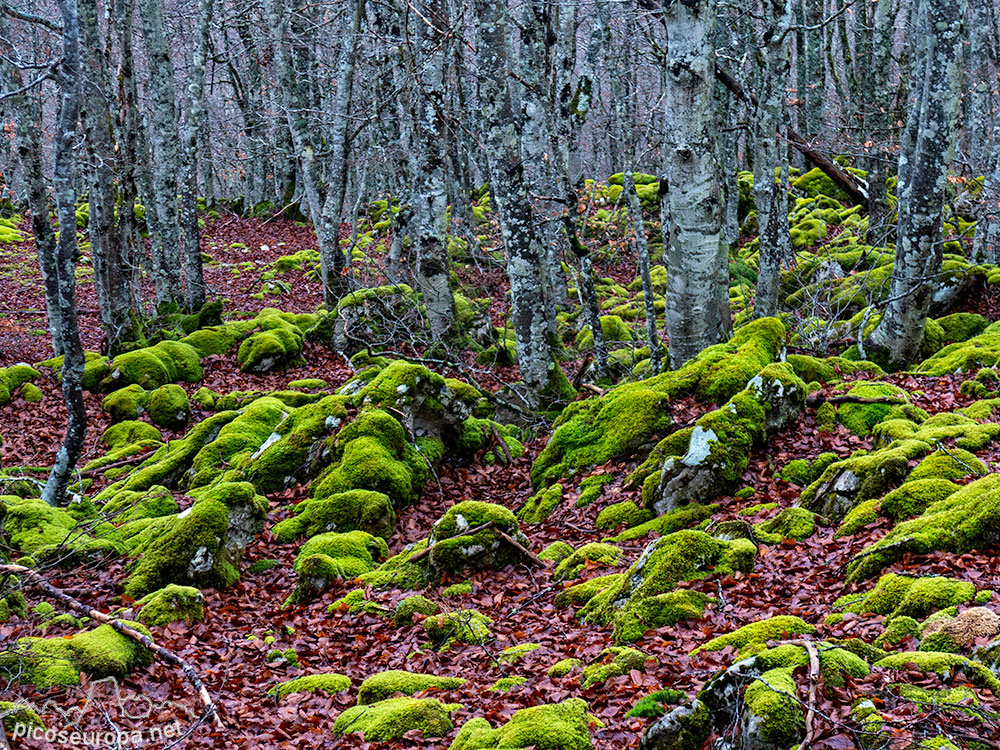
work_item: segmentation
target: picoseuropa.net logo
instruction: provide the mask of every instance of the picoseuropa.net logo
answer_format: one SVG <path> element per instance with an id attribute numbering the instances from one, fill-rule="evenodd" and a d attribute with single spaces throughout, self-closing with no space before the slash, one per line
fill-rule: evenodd
<path id="1" fill-rule="evenodd" d="M 179 746 L 198 724 L 198 712 L 189 706 L 170 700 L 157 702 L 142 694 L 124 694 L 116 680 L 111 677 L 89 683 L 85 697 L 67 708 L 50 699 L 38 705 L 23 699 L 0 708 L 0 732 L 5 726 L 17 748 L 43 742 L 56 747 L 102 750 L 106 748 L 149 748 Z"/>

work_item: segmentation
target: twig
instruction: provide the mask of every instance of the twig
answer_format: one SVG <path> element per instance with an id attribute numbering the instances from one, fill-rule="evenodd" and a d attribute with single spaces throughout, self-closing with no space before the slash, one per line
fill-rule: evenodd
<path id="1" fill-rule="evenodd" d="M 205 707 L 204 718 L 213 720 L 216 726 L 221 728 L 222 724 L 213 701 L 200 677 L 188 663 L 172 652 L 157 644 L 148 636 L 127 625 L 120 620 L 90 607 L 75 599 L 54 586 L 32 568 L 14 564 L 0 565 L 0 572 L 23 576 L 47 593 L 77 611 L 99 622 L 109 625 L 119 633 L 143 645 L 162 660 L 180 668 L 195 689 Z"/>
<path id="2" fill-rule="evenodd" d="M 414 563 L 426 557 L 440 543 L 448 540 L 441 540 L 421 550 L 409 558 L 408 562 Z M 493 522 L 490 521 L 486 523 L 463 532 L 461 532 L 461 536 L 468 536 L 493 526 Z"/>
<path id="3" fill-rule="evenodd" d="M 814 643 L 806 640 L 793 640 L 785 642 L 789 645 L 802 646 L 809 654 L 809 685 L 807 709 L 805 720 L 805 735 L 798 750 L 808 750 L 814 740 L 814 724 L 817 688 L 820 677 L 820 661 L 818 652 Z"/>
<path id="4" fill-rule="evenodd" d="M 585 390 L 590 392 L 594 394 L 599 397 L 604 395 L 605 391 L 597 386 L 589 383 L 585 383 L 580 386 L 580 390 Z"/>
<path id="5" fill-rule="evenodd" d="M 492 434 L 498 445 L 502 450 L 506 460 L 506 466 L 511 466 L 513 462 L 512 456 L 506 442 L 500 434 L 495 423 L 491 422 L 490 427 L 492 431 Z"/>
<path id="6" fill-rule="evenodd" d="M 540 567 L 545 567 L 545 563 L 536 555 L 500 529 L 495 529 L 497 534 L 515 548 L 524 554 L 535 564 Z"/>

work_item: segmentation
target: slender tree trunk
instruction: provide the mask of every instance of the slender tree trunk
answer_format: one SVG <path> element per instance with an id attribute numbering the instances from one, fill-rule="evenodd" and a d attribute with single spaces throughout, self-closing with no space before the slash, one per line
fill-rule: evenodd
<path id="1" fill-rule="evenodd" d="M 152 251 L 153 278 L 158 306 L 173 303 L 183 305 L 184 295 L 177 206 L 178 184 L 178 129 L 174 69 L 159 0 L 141 0 L 141 13 L 152 104 L 152 116 L 148 132 L 152 162 L 152 193 L 147 199 L 154 204 L 146 209 L 155 211 L 157 221 L 150 228 Z"/>
<path id="2" fill-rule="evenodd" d="M 498 212 L 507 260 L 507 273 L 511 288 L 513 325 L 518 351 L 520 373 L 526 388 L 525 399 L 531 407 L 542 404 L 556 396 L 551 391 L 552 383 L 561 375 L 554 360 L 546 311 L 547 304 L 543 265 L 545 253 L 535 231 L 534 216 L 527 191 L 519 145 L 519 123 L 514 108 L 507 75 L 506 6 L 505 0 L 475 0 L 475 10 L 478 21 L 478 65 L 480 76 L 480 104 L 483 120 L 482 142 L 489 167 L 491 195 Z"/>
<path id="3" fill-rule="evenodd" d="M 883 358 L 892 367 L 903 367 L 916 357 L 923 339 L 926 321 L 942 259 L 942 216 L 948 176 L 954 150 L 956 127 L 960 106 L 962 27 L 962 7 L 958 0 L 921 0 L 916 38 L 918 63 L 914 83 L 915 97 L 901 148 L 899 164 L 899 217 L 895 260 L 887 305 L 882 320 L 865 344 L 866 350 Z"/>
<path id="4" fill-rule="evenodd" d="M 623 186 L 629 217 L 635 233 L 635 239 L 640 275 L 642 282 L 647 339 L 650 352 L 650 374 L 658 374 L 661 368 L 660 347 L 655 308 L 655 297 L 651 279 L 650 259 L 640 201 L 636 192 L 631 169 L 627 166 L 623 174 Z"/>
<path id="5" fill-rule="evenodd" d="M 865 89 L 868 102 L 867 122 L 870 132 L 863 134 L 873 142 L 867 162 L 868 182 L 868 210 L 869 214 L 868 237 L 871 244 L 884 245 L 886 240 L 884 226 L 889 210 L 886 192 L 886 184 L 890 154 L 888 145 L 892 90 L 889 72 L 892 54 L 893 26 L 898 9 L 898 0 L 879 0 L 874 6 L 868 32 L 868 42 L 867 85 Z"/>
<path id="6" fill-rule="evenodd" d="M 715 49 L 714 45 L 715 5 L 711 0 L 667 0 L 665 15 L 668 43 L 665 133 L 669 208 L 672 225 L 670 248 L 666 250 L 668 280 L 667 295 L 667 325 L 671 366 L 676 368 L 707 347 L 725 339 L 730 327 L 727 280 L 728 254 L 722 234 L 724 208 L 721 201 L 722 189 L 717 151 L 719 125 L 714 98 L 715 72 Z"/>
<path id="7" fill-rule="evenodd" d="M 432 335 L 436 340 L 446 338 L 451 332 L 454 322 L 454 300 L 449 281 L 449 261 L 447 247 L 448 221 L 448 206 L 446 176 L 447 162 L 447 128 L 445 120 L 445 73 L 447 49 L 443 30 L 448 27 L 448 13 L 444 0 L 431 0 L 424 5 L 429 25 L 417 20 L 417 48 L 413 68 L 419 90 L 414 115 L 417 146 L 417 183 L 414 193 L 415 232 L 414 241 L 417 257 L 417 280 L 422 292 Z"/>
<path id="8" fill-rule="evenodd" d="M 205 121 L 204 93 L 210 25 L 213 7 L 213 0 L 198 0 L 193 57 L 188 81 L 187 106 L 182 131 L 182 148 L 180 178 L 180 233 L 183 244 L 184 275 L 186 280 L 185 303 L 188 311 L 193 312 L 205 305 L 206 291 L 201 258 L 200 235 L 197 212 L 198 164 L 199 137 Z"/>
<path id="9" fill-rule="evenodd" d="M 67 430 L 42 493 L 42 499 L 51 505 L 64 504 L 72 472 L 84 446 L 87 428 L 87 415 L 82 393 L 82 379 L 84 368 L 84 354 L 78 330 L 75 289 L 75 269 L 77 250 L 75 213 L 75 156 L 73 152 L 80 106 L 81 71 L 78 18 L 76 0 L 59 0 L 62 23 L 62 59 L 57 75 L 60 93 L 59 110 L 55 133 L 55 156 L 53 172 L 53 190 L 61 229 L 56 250 L 56 273 L 58 281 L 60 317 L 59 328 L 53 331 L 53 340 L 58 339 L 64 356 L 62 371 L 62 389 L 68 413 Z"/>

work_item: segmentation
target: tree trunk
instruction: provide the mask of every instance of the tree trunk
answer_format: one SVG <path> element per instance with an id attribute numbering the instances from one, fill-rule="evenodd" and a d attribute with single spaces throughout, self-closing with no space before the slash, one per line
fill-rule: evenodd
<path id="1" fill-rule="evenodd" d="M 885 360 L 890 367 L 903 367 L 916 357 L 923 339 L 926 321 L 941 265 L 943 248 L 942 217 L 948 174 L 954 150 L 956 127 L 960 106 L 962 27 L 962 8 L 958 0 L 920 0 L 916 38 L 918 63 L 913 81 L 915 94 L 903 139 L 899 160 L 899 212 L 896 253 L 888 300 L 882 320 L 865 345 L 866 350 Z"/>
<path id="2" fill-rule="evenodd" d="M 710 0 L 668 0 L 665 13 L 669 51 L 666 62 L 667 84 L 665 103 L 665 160 L 671 228 L 669 248 L 665 250 L 668 278 L 666 311 L 671 366 L 676 368 L 709 346 L 724 340 L 730 327 L 728 296 L 728 254 L 722 235 L 724 209 L 721 202 L 722 189 L 717 152 L 718 124 L 714 98 L 715 67 L 715 4 Z"/>
<path id="3" fill-rule="evenodd" d="M 58 285 L 60 315 L 59 328 L 52 331 L 54 341 L 58 339 L 64 358 L 62 369 L 62 389 L 68 413 L 66 434 L 58 452 L 42 493 L 42 499 L 51 505 L 64 504 L 72 472 L 84 446 L 87 427 L 87 415 L 82 393 L 82 379 L 84 368 L 84 354 L 77 324 L 75 285 L 75 267 L 77 251 L 74 183 L 75 177 L 74 144 L 80 107 L 81 73 L 78 18 L 76 0 L 58 0 L 62 19 L 62 60 L 57 72 L 60 94 L 58 119 L 55 131 L 55 155 L 53 173 L 53 190 L 61 229 L 56 250 L 56 273 Z"/>
<path id="4" fill-rule="evenodd" d="M 643 291 L 647 341 L 650 351 L 650 375 L 659 374 L 661 366 L 655 307 L 654 293 L 651 280 L 650 260 L 641 205 L 635 187 L 631 167 L 626 167 L 623 176 L 623 186 L 629 217 L 635 233 L 635 242 Z"/>
<path id="5" fill-rule="evenodd" d="M 185 292 L 185 304 L 188 312 L 195 312 L 205 304 L 206 290 L 201 258 L 200 235 L 197 212 L 198 164 L 199 137 L 205 121 L 205 111 L 203 101 L 206 71 L 210 24 L 214 0 L 198 0 L 193 59 L 188 80 L 187 103 L 182 133 L 182 146 L 180 190 L 180 224 L 186 285 Z"/>

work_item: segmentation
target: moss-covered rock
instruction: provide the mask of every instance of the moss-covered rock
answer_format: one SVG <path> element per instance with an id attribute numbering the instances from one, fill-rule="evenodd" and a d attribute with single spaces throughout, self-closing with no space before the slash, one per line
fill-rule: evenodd
<path id="1" fill-rule="evenodd" d="M 359 530 L 381 537 L 388 541 L 394 531 L 395 513 L 390 498 L 382 493 L 365 490 L 353 490 L 319 498 L 309 498 L 293 507 L 295 515 L 275 525 L 272 531 L 279 542 L 287 542 L 331 531 L 344 532 Z"/>
<path id="2" fill-rule="evenodd" d="M 793 507 L 783 509 L 773 518 L 756 525 L 754 530 L 764 535 L 773 535 L 783 539 L 789 538 L 799 540 L 810 537 L 815 533 L 818 519 L 817 515 L 803 508 Z"/>
<path id="3" fill-rule="evenodd" d="M 464 723 L 448 750 L 489 750 L 501 748 L 534 748 L 538 750 L 591 750 L 593 746 L 589 730 L 590 717 L 587 713 L 587 705 L 582 699 L 574 698 L 558 704 L 544 704 L 517 711 L 507 723 L 496 729 L 492 728 L 485 718 L 476 718 Z"/>
<path id="4" fill-rule="evenodd" d="M 862 614 L 867 613 L 885 616 L 886 623 L 901 616 L 922 619 L 939 610 L 959 604 L 974 601 L 977 589 L 973 583 L 937 576 L 918 578 L 896 574 L 886 574 L 880 578 L 875 587 L 866 592 L 842 596 L 834 604 L 834 609 Z"/>
<path id="5" fill-rule="evenodd" d="M 103 409 L 110 415 L 112 423 L 137 420 L 140 414 L 144 412 L 148 404 L 149 394 L 145 389 L 138 385 L 133 384 L 115 391 L 104 398 Z"/>
<path id="6" fill-rule="evenodd" d="M 398 693 L 408 696 L 430 689 L 439 690 L 454 690 L 466 683 L 464 678 L 448 677 L 397 670 L 389 670 L 367 677 L 360 686 L 357 698 L 358 705 L 367 705 L 393 697 Z"/>
<path id="7" fill-rule="evenodd" d="M 854 434 L 862 436 L 870 434 L 874 426 L 890 416 L 902 416 L 902 412 L 897 407 L 904 406 L 908 403 L 905 392 L 897 386 L 882 382 L 860 382 L 852 385 L 845 395 L 869 399 L 884 399 L 887 403 L 844 403 L 837 408 L 837 420 Z"/>
<path id="8" fill-rule="evenodd" d="M 909 669 L 911 665 L 921 671 L 947 677 L 951 675 L 953 670 L 961 670 L 972 684 L 987 689 L 996 694 L 1000 691 L 1000 681 L 981 663 L 959 654 L 924 651 L 892 653 L 873 664 L 875 668 L 901 670 Z"/>
<path id="9" fill-rule="evenodd" d="M 397 604 L 393 618 L 393 624 L 396 628 L 413 624 L 413 615 L 420 614 L 427 616 L 440 613 L 440 608 L 437 604 L 426 597 L 421 595 L 415 595 L 403 599 Z"/>
<path id="10" fill-rule="evenodd" d="M 576 578 L 583 570 L 591 565 L 596 565 L 618 567 L 621 563 L 623 554 L 621 549 L 610 544 L 590 542 L 580 547 L 559 563 L 553 572 L 553 578 L 557 581 Z"/>
<path id="11" fill-rule="evenodd" d="M 631 501 L 623 501 L 604 508 L 599 514 L 595 524 L 598 530 L 612 530 L 624 526 L 628 528 L 633 527 L 651 520 L 652 512 L 645 508 L 641 508 L 635 503 Z"/>
<path id="12" fill-rule="evenodd" d="M 781 639 L 798 635 L 816 633 L 816 628 L 796 616 L 780 615 L 743 626 L 732 632 L 712 639 L 695 649 L 692 654 L 702 651 L 718 651 L 728 646 L 736 647 L 741 656 L 752 654 L 764 649 L 768 641 Z"/>
<path id="13" fill-rule="evenodd" d="M 755 545 L 743 539 L 726 542 L 697 531 L 680 531 L 660 538 L 648 545 L 639 559 L 620 577 L 591 599 L 580 612 L 584 619 L 599 624 L 614 623 L 614 639 L 620 643 L 637 641 L 648 629 L 668 626 L 683 620 L 701 618 L 710 598 L 701 593 L 685 589 L 675 590 L 678 581 L 704 578 L 713 569 L 718 574 L 752 570 L 757 550 Z"/>
<path id="14" fill-rule="evenodd" d="M 592 685 L 603 683 L 612 678 L 628 674 L 633 670 L 644 672 L 647 664 L 651 662 L 655 664 L 655 658 L 637 649 L 625 647 L 613 647 L 603 651 L 595 662 L 584 667 L 582 688 L 586 688 Z"/>
<path id="15" fill-rule="evenodd" d="M 362 733 L 366 742 L 386 742 L 400 738 L 409 731 L 418 730 L 424 738 L 441 737 L 449 733 L 454 727 L 450 719 L 450 714 L 462 707 L 458 704 L 444 704 L 435 699 L 418 699 L 406 697 L 385 699 L 376 703 L 349 708 L 339 715 L 333 727 L 334 737 L 349 733 Z"/>
<path id="16" fill-rule="evenodd" d="M 793 668 L 780 667 L 766 671 L 746 688 L 743 699 L 748 713 L 744 726 L 744 738 L 756 738 L 757 746 L 780 748 L 792 746 L 801 741 L 805 727 L 804 712 L 796 698 L 796 685 L 793 675 Z"/>
<path id="17" fill-rule="evenodd" d="M 528 523 L 540 523 L 546 520 L 552 514 L 562 501 L 564 487 L 558 483 L 541 490 L 531 497 L 527 502 L 518 512 L 518 518 Z"/>
<path id="18" fill-rule="evenodd" d="M 326 589 L 334 579 L 352 580 L 365 573 L 375 569 L 379 561 L 388 557 L 388 547 L 385 540 L 362 531 L 354 531 L 346 533 L 329 532 L 313 536 L 300 548 L 293 567 L 298 577 L 295 591 L 289 599 L 289 603 L 300 602 Z"/>
<path id="19" fill-rule="evenodd" d="M 167 384 L 154 390 L 149 394 L 147 407 L 150 419 L 155 424 L 170 429 L 180 429 L 189 421 L 191 414 L 190 402 L 186 392 L 180 386 L 173 384 Z"/>
<path id="20" fill-rule="evenodd" d="M 204 599 L 199 589 L 171 584 L 163 588 L 148 594 L 136 602 L 136 606 L 141 608 L 137 618 L 146 625 L 161 626 L 180 621 L 189 623 L 200 622 L 204 616 Z"/>
<path id="21" fill-rule="evenodd" d="M 481 645 L 496 638 L 489 629 L 492 619 L 473 609 L 467 610 L 463 609 L 427 617 L 423 622 L 424 629 L 432 643 L 442 652 L 447 651 L 457 643 Z"/>
<path id="22" fill-rule="evenodd" d="M 551 560 L 557 564 L 573 553 L 573 548 L 569 543 L 558 540 L 549 545 L 537 555 L 541 560 Z"/>
<path id="23" fill-rule="evenodd" d="M 294 316 L 273 310 L 264 310 L 255 321 L 258 330 L 248 336 L 240 345 L 237 355 L 237 362 L 241 372 L 264 373 L 287 367 L 300 357 L 304 343 L 304 331 L 296 324 Z"/>
<path id="24" fill-rule="evenodd" d="M 268 695 L 274 697 L 277 702 L 289 695 L 299 693 L 313 693 L 321 691 L 330 695 L 348 690 L 352 684 L 350 678 L 341 674 L 332 672 L 307 675 L 287 681 L 279 683 L 268 691 Z"/>
<path id="25" fill-rule="evenodd" d="M 531 544 L 519 529 L 517 520 L 511 511 L 499 505 L 476 501 L 463 501 L 449 508 L 443 516 L 435 522 L 428 540 L 431 550 L 426 559 L 432 569 L 439 572 L 451 571 L 456 572 L 469 568 L 488 566 L 502 567 L 523 560 L 523 554 L 501 536 L 501 532 L 512 538 L 527 548 Z"/>
<path id="26" fill-rule="evenodd" d="M 98 352 L 84 351 L 85 365 L 82 381 L 82 387 L 89 391 L 97 391 L 103 381 L 111 371 L 109 359 Z M 62 383 L 62 376 L 61 372 L 64 358 L 61 356 L 38 363 L 37 367 L 43 367 L 51 369 L 58 382 Z"/>
<path id="27" fill-rule="evenodd" d="M 122 354 L 111 361 L 109 374 L 101 381 L 101 389 L 108 392 L 130 385 L 135 384 L 147 389 L 154 389 L 166 384 L 180 381 L 194 383 L 202 379 L 203 372 L 198 351 L 189 344 L 178 341 L 162 341 L 155 345 Z"/>

